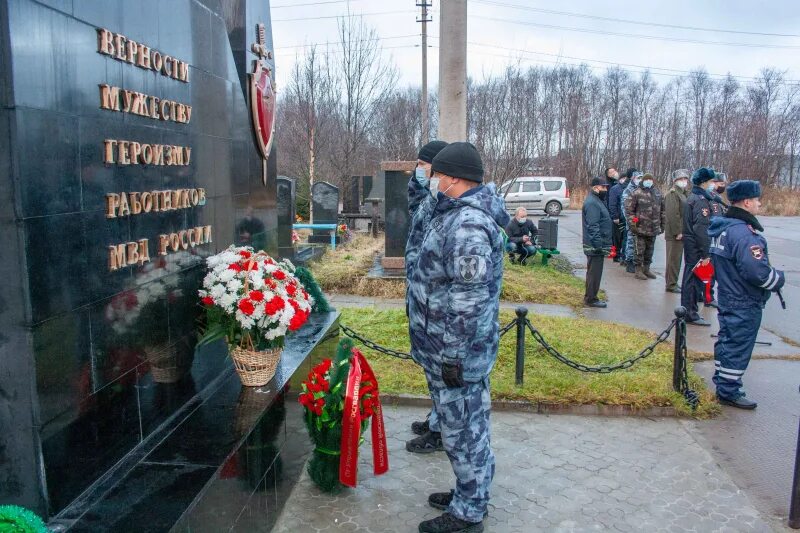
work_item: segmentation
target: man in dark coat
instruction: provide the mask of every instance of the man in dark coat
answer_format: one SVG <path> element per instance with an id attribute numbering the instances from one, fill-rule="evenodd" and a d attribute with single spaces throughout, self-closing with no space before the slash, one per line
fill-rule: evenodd
<path id="1" fill-rule="evenodd" d="M 512 263 L 515 261 L 514 254 L 517 254 L 520 264 L 525 265 L 528 258 L 536 254 L 535 241 L 538 231 L 535 225 L 527 217 L 527 210 L 523 207 L 518 207 L 514 216 L 508 224 L 505 229 L 508 238 L 507 249 Z"/>
<path id="2" fill-rule="evenodd" d="M 587 257 L 587 263 L 586 286 L 584 300 L 585 306 L 603 308 L 607 307 L 606 302 L 600 301 L 597 297 L 602 276 L 604 258 L 609 254 L 612 244 L 612 222 L 604 201 L 607 194 L 608 182 L 599 176 L 591 181 L 591 192 L 584 201 L 582 212 L 583 246 L 584 252 Z"/>
<path id="3" fill-rule="evenodd" d="M 634 253 L 635 277 L 642 280 L 657 279 L 650 269 L 652 261 L 656 237 L 663 232 L 664 222 L 664 202 L 660 193 L 654 186 L 654 178 L 652 174 L 647 173 L 642 176 L 640 185 L 625 199 L 624 206 L 628 229 L 634 233 Z"/>
<path id="4" fill-rule="evenodd" d="M 762 318 L 763 308 L 773 292 L 779 291 L 785 282 L 785 273 L 770 266 L 766 239 L 761 235 L 763 228 L 756 217 L 760 208 L 761 187 L 757 181 L 741 180 L 732 183 L 728 189 L 728 197 L 732 204 L 724 216 L 714 217 L 708 232 L 711 239 L 710 252 L 719 285 L 719 336 L 714 348 L 715 368 L 713 380 L 720 403 L 743 409 L 756 409 L 757 403 L 746 396 L 742 388 L 742 379 L 750 360 Z"/>
<path id="5" fill-rule="evenodd" d="M 625 261 L 624 245 L 626 240 L 626 233 L 624 216 L 622 214 L 621 198 L 623 192 L 628 185 L 628 181 L 636 169 L 631 168 L 626 171 L 626 173 L 619 177 L 617 183 L 609 188 L 607 195 L 608 202 L 607 203 L 609 214 L 612 220 L 613 225 L 612 232 L 612 243 L 617 252 L 614 261 L 624 265 Z"/>
<path id="6" fill-rule="evenodd" d="M 711 217 L 711 191 L 715 189 L 714 180 L 715 174 L 713 170 L 705 167 L 701 167 L 693 172 L 692 177 L 693 189 L 687 200 L 687 204 L 684 213 L 683 235 L 684 257 L 684 268 L 681 295 L 681 305 L 687 309 L 686 323 L 701 326 L 712 325 L 698 314 L 698 303 L 704 299 L 704 284 L 693 272 L 694 267 L 700 262 L 706 264 L 710 261 L 709 254 L 710 241 L 708 233 Z"/>

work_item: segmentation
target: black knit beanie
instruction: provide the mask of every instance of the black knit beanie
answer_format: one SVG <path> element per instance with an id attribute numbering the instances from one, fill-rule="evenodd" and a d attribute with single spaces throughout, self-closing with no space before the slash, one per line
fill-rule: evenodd
<path id="1" fill-rule="evenodd" d="M 455 178 L 459 178 L 482 183 L 484 171 L 481 159 L 476 148 L 471 143 L 465 142 L 455 142 L 448 145 L 439 152 L 434 158 L 432 162 L 432 171 L 441 173 Z"/>
<path id="2" fill-rule="evenodd" d="M 637 170 L 636 168 L 630 167 L 632 168 L 628 168 L 624 175 L 626 178 L 630 179 Z"/>
<path id="3" fill-rule="evenodd" d="M 425 145 L 419 150 L 418 157 L 419 161 L 420 160 L 431 164 L 434 158 L 448 143 L 439 140 L 435 140 L 430 142 Z"/>

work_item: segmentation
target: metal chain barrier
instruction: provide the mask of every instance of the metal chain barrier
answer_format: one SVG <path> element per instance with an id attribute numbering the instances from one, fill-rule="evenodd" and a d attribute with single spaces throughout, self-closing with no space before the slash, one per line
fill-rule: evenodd
<path id="1" fill-rule="evenodd" d="M 668 327 L 657 337 L 655 341 L 642 350 L 635 356 L 622 362 L 611 365 L 591 366 L 581 363 L 573 361 L 559 353 L 553 346 L 548 343 L 537 329 L 532 324 L 530 320 L 526 320 L 526 324 L 534 338 L 549 354 L 562 363 L 576 370 L 589 373 L 610 373 L 617 370 L 626 369 L 631 367 L 638 361 L 650 356 L 658 345 L 666 341 L 678 321 L 677 319 L 673 319 Z"/>
<path id="2" fill-rule="evenodd" d="M 679 391 L 683 395 L 685 400 L 692 410 L 696 409 L 700 402 L 700 398 L 697 392 L 690 388 L 688 376 L 688 350 L 686 340 L 686 321 L 676 319 L 679 330 L 677 336 L 680 346 L 676 347 L 676 351 L 678 355 L 675 360 L 674 364 L 679 367 L 676 373 L 679 377 Z"/>
<path id="3" fill-rule="evenodd" d="M 362 343 L 365 346 L 380 353 L 401 359 L 411 359 L 411 355 L 408 353 L 399 351 L 384 347 L 362 336 L 347 326 L 340 324 L 341 331 L 347 336 Z M 517 322 L 515 319 L 499 330 L 499 337 L 503 336 L 516 326 Z"/>

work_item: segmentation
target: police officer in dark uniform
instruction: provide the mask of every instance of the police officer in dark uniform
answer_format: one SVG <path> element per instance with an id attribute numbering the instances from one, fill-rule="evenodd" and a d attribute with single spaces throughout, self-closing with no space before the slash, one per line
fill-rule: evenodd
<path id="1" fill-rule="evenodd" d="M 742 378 L 750 360 L 761 322 L 763 309 L 772 292 L 778 291 L 784 284 L 785 277 L 783 272 L 772 267 L 769 262 L 766 239 L 759 233 L 765 231 L 755 216 L 760 208 L 761 187 L 757 181 L 741 180 L 728 185 L 728 198 L 732 204 L 724 216 L 714 218 L 708 231 L 711 238 L 710 251 L 718 282 L 719 318 L 720 330 L 714 353 L 716 369 L 713 379 L 716 386 L 717 398 L 721 403 L 743 409 L 756 409 L 757 403 L 746 397 L 742 387 Z"/>
<path id="2" fill-rule="evenodd" d="M 681 294 L 681 305 L 687 309 L 687 324 L 702 326 L 712 325 L 698 314 L 698 303 L 703 300 L 704 288 L 703 283 L 694 275 L 693 269 L 699 261 L 708 262 L 710 240 L 708 236 L 708 229 L 711 219 L 711 191 L 716 188 L 714 181 L 715 174 L 712 169 L 701 167 L 693 172 L 692 177 L 693 189 L 687 200 L 687 204 L 684 213 L 683 233 L 684 257 L 684 267 Z"/>

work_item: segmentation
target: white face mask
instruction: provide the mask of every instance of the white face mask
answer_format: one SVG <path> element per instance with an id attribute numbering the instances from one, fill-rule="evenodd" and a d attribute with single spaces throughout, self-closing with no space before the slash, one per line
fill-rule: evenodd
<path id="1" fill-rule="evenodd" d="M 675 184 L 676 186 L 682 189 L 684 189 L 687 187 L 688 183 L 686 180 L 678 180 L 680 181 L 676 181 Z"/>
<path id="2" fill-rule="evenodd" d="M 517 220 L 520 223 L 524 223 L 527 219 L 527 217 L 517 217 L 516 221 Z"/>
<path id="3" fill-rule="evenodd" d="M 415 171 L 415 174 L 416 178 L 420 179 L 427 178 L 427 174 L 425 168 L 423 167 L 417 167 Z"/>
<path id="4" fill-rule="evenodd" d="M 653 181 L 651 180 L 647 180 L 643 182 L 643 186 L 646 188 L 651 188 L 653 185 Z"/>

